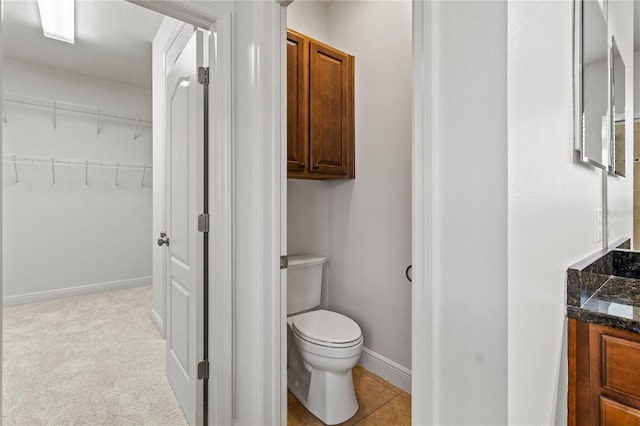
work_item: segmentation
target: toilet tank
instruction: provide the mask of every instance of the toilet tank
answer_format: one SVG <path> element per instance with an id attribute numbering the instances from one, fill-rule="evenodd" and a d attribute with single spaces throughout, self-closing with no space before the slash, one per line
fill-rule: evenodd
<path id="1" fill-rule="evenodd" d="M 327 258 L 310 255 L 289 256 L 287 271 L 287 314 L 290 315 L 316 307 L 321 304 L 321 292 L 323 265 Z"/>

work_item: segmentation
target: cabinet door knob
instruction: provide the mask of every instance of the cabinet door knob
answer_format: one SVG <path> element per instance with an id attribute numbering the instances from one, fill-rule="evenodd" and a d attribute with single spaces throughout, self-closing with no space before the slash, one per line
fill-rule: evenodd
<path id="1" fill-rule="evenodd" d="M 320 165 L 319 167 L 319 164 L 314 164 L 313 167 L 313 169 L 319 169 Z"/>
<path id="2" fill-rule="evenodd" d="M 298 165 L 298 169 L 299 168 L 301 169 L 305 167 L 305 163 L 299 163 Z"/>

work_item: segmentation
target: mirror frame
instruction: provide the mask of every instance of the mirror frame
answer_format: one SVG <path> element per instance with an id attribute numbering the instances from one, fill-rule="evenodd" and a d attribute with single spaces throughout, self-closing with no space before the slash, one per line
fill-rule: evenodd
<path id="1" fill-rule="evenodd" d="M 573 5 L 573 14 L 574 18 L 573 23 L 573 90 L 574 135 L 574 148 L 580 155 L 580 159 L 582 156 L 581 152 L 582 144 L 582 121 L 583 101 L 582 92 L 583 88 L 582 81 L 582 58 L 583 60 L 582 32 L 583 0 L 574 0 Z"/>
<path id="2" fill-rule="evenodd" d="M 616 42 L 614 36 L 612 36 L 611 41 L 609 57 L 610 91 L 610 124 L 609 122 L 610 130 L 610 165 L 609 170 L 612 175 L 616 175 L 622 177 L 626 177 L 626 157 L 625 160 L 625 166 L 620 170 L 616 165 L 616 123 L 618 122 L 615 109 L 616 98 L 615 81 L 615 73 L 616 69 L 615 65 L 616 57 L 618 57 L 623 67 L 622 79 L 625 85 L 625 92 L 626 90 L 626 66 Z M 625 139 L 626 137 L 626 118 L 624 115 L 622 120 L 625 124 Z M 622 114 L 626 114 L 626 92 L 625 94 L 625 107 Z M 625 154 L 626 152 L 626 140 L 625 142 Z"/>
<path id="3" fill-rule="evenodd" d="M 584 92 L 583 66 L 584 46 L 583 35 L 584 1 L 597 1 L 595 0 L 573 0 L 573 7 L 573 105 L 574 127 L 574 149 L 580 162 L 608 171 L 611 171 L 611 164 L 602 164 L 590 158 L 585 156 L 584 137 L 583 129 L 584 123 L 584 101 L 583 90 Z M 608 88 L 608 100 L 607 98 L 608 109 L 606 118 L 607 128 L 607 133 L 603 138 L 603 147 L 606 143 L 609 152 L 604 156 L 603 161 L 607 163 L 611 162 L 611 105 L 612 99 L 611 92 Z M 603 17 L 608 28 L 607 0 L 603 0 L 601 4 Z M 609 46 L 607 54 L 609 63 L 608 62 L 609 73 L 611 69 L 611 49 Z M 608 46 L 609 38 L 608 33 L 605 37 Z M 612 77 L 609 74 L 608 81 L 610 86 Z"/>

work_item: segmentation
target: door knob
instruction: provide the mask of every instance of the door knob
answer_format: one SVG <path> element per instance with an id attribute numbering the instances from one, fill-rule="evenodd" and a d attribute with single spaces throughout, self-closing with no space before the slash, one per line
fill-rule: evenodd
<path id="1" fill-rule="evenodd" d="M 165 245 L 169 246 L 170 242 L 169 238 L 167 236 L 166 232 L 161 232 L 160 235 L 161 239 L 160 237 L 157 241 L 158 246 L 162 246 Z"/>

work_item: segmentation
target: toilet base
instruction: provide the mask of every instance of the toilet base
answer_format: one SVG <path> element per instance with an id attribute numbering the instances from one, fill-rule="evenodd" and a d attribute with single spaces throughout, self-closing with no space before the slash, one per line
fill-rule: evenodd
<path id="1" fill-rule="evenodd" d="M 358 409 L 358 404 L 355 394 L 351 369 L 339 373 L 312 369 L 310 382 L 305 382 L 298 379 L 294 373 L 288 370 L 288 388 L 297 399 L 313 414 L 328 425 L 340 424 L 354 416 Z"/>

